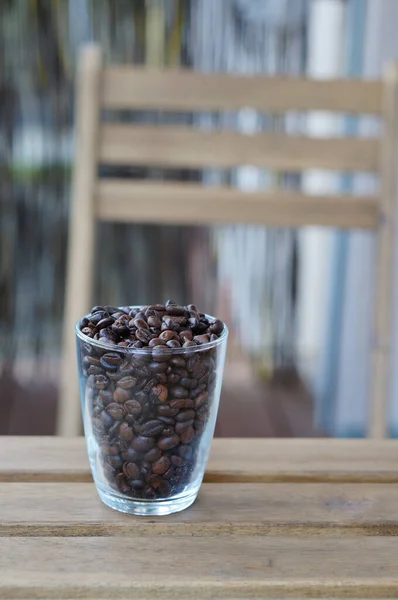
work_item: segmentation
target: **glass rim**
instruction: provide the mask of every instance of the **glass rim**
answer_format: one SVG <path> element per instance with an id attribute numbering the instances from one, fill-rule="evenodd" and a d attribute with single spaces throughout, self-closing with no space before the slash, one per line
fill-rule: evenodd
<path id="1" fill-rule="evenodd" d="M 139 354 L 145 356 L 152 356 L 155 346 L 152 348 L 139 348 L 120 346 L 116 344 L 111 344 L 94 339 L 82 333 L 79 327 L 82 320 L 89 317 L 90 313 L 89 314 L 82 316 L 77 322 L 75 326 L 75 333 L 77 337 L 85 343 L 89 343 L 97 347 L 116 352 L 120 352 L 132 354 Z M 223 320 L 224 329 L 218 339 L 208 343 L 184 348 L 171 348 L 163 345 L 160 347 L 167 349 L 167 354 L 173 355 L 176 354 L 191 354 L 195 352 L 199 352 L 209 350 L 220 345 L 227 340 L 229 333 L 228 327 Z M 218 317 L 214 317 L 206 313 L 202 313 L 208 318 L 214 321 Z M 140 308 L 140 306 L 131 305 L 130 309 Z M 124 307 L 116 307 L 122 310 Z"/>

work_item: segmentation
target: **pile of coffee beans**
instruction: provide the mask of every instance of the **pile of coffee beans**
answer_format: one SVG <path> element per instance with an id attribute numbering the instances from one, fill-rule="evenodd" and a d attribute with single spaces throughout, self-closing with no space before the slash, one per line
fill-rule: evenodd
<path id="1" fill-rule="evenodd" d="M 211 321 L 193 305 L 181 306 L 169 301 L 164 304 L 136 307 L 95 306 L 89 315 L 81 320 L 79 326 L 85 340 L 80 342 L 80 376 L 84 379 L 89 424 L 98 446 L 103 473 L 109 485 L 126 496 L 141 499 L 166 498 L 182 492 L 189 483 L 195 470 L 202 436 L 207 424 L 214 399 L 217 362 L 219 344 L 214 344 L 223 333 L 224 325 L 219 319 Z"/>

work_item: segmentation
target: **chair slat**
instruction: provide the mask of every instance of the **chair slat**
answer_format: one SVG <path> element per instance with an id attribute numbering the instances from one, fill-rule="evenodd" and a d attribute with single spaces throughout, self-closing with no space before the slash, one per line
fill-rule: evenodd
<path id="1" fill-rule="evenodd" d="M 107 124 L 102 127 L 100 142 L 99 161 L 107 164 L 134 165 L 195 168 L 200 167 L 213 167 L 230 168 L 242 165 L 250 165 L 275 169 L 297 171 L 313 168 L 347 171 L 377 171 L 379 164 L 379 141 L 374 139 L 335 138 L 325 139 L 269 133 L 254 135 L 247 135 L 235 132 L 221 131 L 208 132 L 187 127 L 161 126 L 142 126 L 119 124 Z"/>
<path id="2" fill-rule="evenodd" d="M 382 104 L 382 85 L 380 81 L 339 80 L 316 80 L 292 78 L 253 76 L 236 76 L 229 74 L 206 74 L 195 71 L 165 70 L 156 70 L 118 66 L 104 69 L 102 92 L 102 104 L 104 108 L 132 110 L 134 108 L 158 109 L 176 111 L 197 111 L 201 110 L 218 111 L 233 111 L 245 107 L 277 113 L 283 113 L 290 110 L 306 111 L 311 110 L 326 110 L 353 113 L 380 113 Z"/>
<path id="3" fill-rule="evenodd" d="M 206 187 L 196 184 L 173 183 L 115 179 L 99 181 L 97 188 L 97 216 L 100 220 L 118 222 L 154 222 L 184 224 L 213 224 L 246 223 L 270 226 L 287 227 L 296 227 L 306 225 L 317 225 L 341 228 L 353 228 L 372 229 L 377 226 L 377 199 L 373 197 L 337 196 L 310 196 L 298 193 L 281 191 L 248 193 L 231 188 L 221 187 Z"/>

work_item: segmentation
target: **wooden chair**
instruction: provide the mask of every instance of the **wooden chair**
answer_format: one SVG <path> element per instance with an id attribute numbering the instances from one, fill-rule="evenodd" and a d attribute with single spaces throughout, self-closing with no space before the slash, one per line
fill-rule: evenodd
<path id="1" fill-rule="evenodd" d="M 387 432 L 387 405 L 391 336 L 392 288 L 396 193 L 395 182 L 398 130 L 398 69 L 391 67 L 382 81 L 327 80 L 321 81 L 275 77 L 246 77 L 173 70 L 148 70 L 132 67 L 103 67 L 99 47 L 89 46 L 81 55 L 78 72 L 76 113 L 76 153 L 68 259 L 65 316 L 63 374 L 59 407 L 58 434 L 75 436 L 80 430 L 80 414 L 75 359 L 74 325 L 78 318 L 89 310 L 92 302 L 93 255 L 96 221 L 143 222 L 192 224 L 251 223 L 282 227 L 296 227 L 307 225 L 374 230 L 378 240 L 372 368 L 372 386 L 369 434 L 373 437 L 384 437 Z M 322 139 L 266 133 L 251 136 L 229 131 L 205 132 L 191 127 L 134 125 L 102 123 L 101 109 L 159 109 L 171 111 L 234 111 L 243 107 L 278 114 L 293 110 L 303 111 L 322 110 L 356 114 L 369 113 L 378 115 L 385 123 L 379 139 L 332 138 Z M 177 167 L 212 167 L 231 168 L 245 164 L 282 170 L 301 171 L 312 168 L 346 171 L 373 171 L 380 175 L 380 194 L 373 197 L 343 195 L 314 197 L 293 191 L 280 191 L 248 193 L 227 187 L 211 188 L 195 183 L 143 181 L 98 178 L 99 164 Z"/>

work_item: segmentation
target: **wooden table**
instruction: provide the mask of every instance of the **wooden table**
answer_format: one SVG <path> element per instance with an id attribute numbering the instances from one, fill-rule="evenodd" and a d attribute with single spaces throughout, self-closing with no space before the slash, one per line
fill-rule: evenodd
<path id="1" fill-rule="evenodd" d="M 0 598 L 120 598 L 145 599 L 317 597 L 397 598 L 398 591 L 398 441 L 336 440 L 293 440 L 215 439 L 204 485 L 194 506 L 184 512 L 163 518 L 134 517 L 116 513 L 100 503 L 90 477 L 83 439 L 3 437 L 0 443 Z"/>

